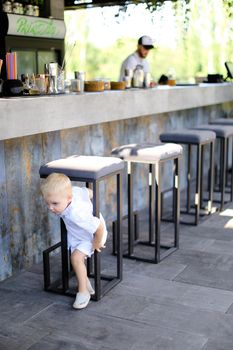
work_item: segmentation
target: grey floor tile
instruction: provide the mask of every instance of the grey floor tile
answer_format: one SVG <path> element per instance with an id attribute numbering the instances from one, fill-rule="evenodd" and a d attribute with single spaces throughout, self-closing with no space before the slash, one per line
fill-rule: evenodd
<path id="1" fill-rule="evenodd" d="M 137 279 L 136 276 L 129 278 L 116 288 L 112 292 L 108 297 L 113 300 L 112 295 L 114 295 L 114 301 L 109 303 L 111 304 L 119 305 L 120 301 L 124 301 L 122 306 L 108 311 L 114 315 L 119 316 L 118 313 L 124 315 L 128 308 L 134 310 L 133 302 L 140 303 L 140 308 L 142 309 L 149 303 L 173 305 L 185 305 L 194 307 L 198 309 L 218 311 L 226 313 L 233 303 L 233 292 L 219 289 L 215 289 L 176 282 L 149 278 L 147 276 L 143 278 Z M 100 312 L 109 306 L 103 302 L 100 307 Z M 105 300 L 108 300 L 106 296 Z"/>
<path id="2" fill-rule="evenodd" d="M 7 328 L 5 324 L 5 328 L 4 332 L 2 329 L 2 325 L 1 324 L 0 336 L 0 349 L 3 350 L 27 350 L 34 344 L 42 339 L 50 333 L 45 329 L 36 329 L 26 325 L 25 324 L 15 325 L 8 324 Z"/>
<path id="3" fill-rule="evenodd" d="M 233 350 L 233 232 L 231 228 L 233 213 L 229 210 L 227 216 L 223 216 L 218 213 L 208 217 L 197 226 L 181 225 L 180 248 L 157 265 L 127 259 L 123 260 L 123 280 L 98 302 L 91 301 L 86 310 L 72 310 L 73 298 L 54 294 L 43 291 L 43 279 L 42 264 L 33 265 L 30 269 L 0 283 L 0 350 L 87 350 L 91 349 L 104 350 Z M 111 253 L 111 241 L 102 254 L 103 269 L 114 271 L 115 261 Z M 171 225 L 163 225 L 161 232 L 163 240 L 169 240 L 172 236 Z M 59 267 L 54 256 L 55 268 Z M 140 225 L 145 225 L 144 220 L 140 220 Z M 226 206 L 232 210 L 233 204 Z M 145 238 L 148 231 L 144 230 Z"/>
<path id="4" fill-rule="evenodd" d="M 93 343 L 89 343 L 87 338 L 84 342 L 80 341 L 79 341 L 78 337 L 66 337 L 60 335 L 60 334 L 56 333 L 43 338 L 43 339 L 37 342 L 28 348 L 28 350 L 93 350 L 94 347 L 96 350 L 100 350 L 101 348 L 97 346 L 93 346 L 95 345 Z"/>
<path id="5" fill-rule="evenodd" d="M 141 312 L 153 302 L 152 298 L 140 295 L 132 294 L 128 292 L 124 293 L 125 292 L 121 289 L 118 293 L 114 292 L 110 293 L 97 303 L 93 303 L 91 306 L 90 311 L 106 316 L 111 316 L 124 319 L 134 320 L 137 315 Z"/>
<path id="6" fill-rule="evenodd" d="M 1 317 L 5 317 L 4 318 L 5 323 L 2 325 L 1 330 L 8 326 L 9 324 L 13 324 L 17 326 L 22 322 L 32 317 L 39 312 L 40 312 L 50 305 L 51 305 L 51 301 L 45 300 L 38 300 L 36 303 L 34 297 L 32 298 L 22 295 L 23 294 L 18 295 L 14 293 L 8 292 L 7 299 L 1 294 L 1 298 L 0 309 Z M 9 303 L 9 297 L 11 297 L 10 306 Z"/>
<path id="7" fill-rule="evenodd" d="M 169 263 L 166 259 L 162 261 L 158 264 L 149 264 L 151 263 L 146 264 L 142 262 L 134 260 L 128 259 L 128 263 L 123 265 L 127 267 L 125 267 L 124 270 L 124 280 L 128 275 L 130 276 L 133 274 L 137 273 L 139 275 L 164 279 L 171 280 L 172 280 L 181 272 L 185 269 L 186 265 L 178 263 Z"/>
<path id="8" fill-rule="evenodd" d="M 201 224 L 202 227 L 206 226 L 209 227 L 213 227 L 217 228 L 222 229 L 228 225 L 230 220 L 232 219 L 232 216 L 224 216 L 223 213 L 219 214 L 220 213 L 216 213 L 208 217 L 208 220 L 206 220 L 203 222 Z M 232 207 L 232 204 L 231 205 Z"/>
<path id="9" fill-rule="evenodd" d="M 102 345 L 109 347 L 111 349 L 116 349 L 116 343 L 120 344 L 121 349 L 130 349 L 133 341 L 134 343 L 139 334 L 142 333 L 141 324 L 133 321 L 130 322 L 121 318 L 116 318 L 93 314 L 89 311 L 85 310 L 85 311 L 68 310 L 59 304 L 57 307 L 53 306 L 44 313 L 33 319 L 30 326 L 41 329 L 45 328 L 44 321 L 45 317 L 47 321 L 46 324 L 52 333 L 59 332 L 61 336 L 65 334 L 72 337 L 78 332 L 79 341 L 84 343 L 87 338 L 88 342 L 98 347 Z M 154 337 L 156 341 L 156 336 L 154 336 Z"/>
<path id="10" fill-rule="evenodd" d="M 231 242 L 221 241 L 217 241 L 217 240 L 210 244 L 210 245 L 205 247 L 204 250 L 208 252 L 220 254 L 229 255 L 233 255 L 233 241 Z"/>
<path id="11" fill-rule="evenodd" d="M 16 274 L 12 277 L 0 282 L 0 289 L 4 289 L 21 291 L 38 290 L 43 290 L 43 276 L 40 274 L 35 273 L 28 271 L 23 271 L 25 272 L 18 273 Z"/>
<path id="12" fill-rule="evenodd" d="M 151 337 L 147 336 L 142 338 L 140 337 L 137 342 L 137 343 L 132 346 L 129 350 L 144 350 L 148 349 L 153 350 L 202 350 L 204 345 L 206 344 L 206 338 L 201 336 L 183 332 L 177 332 L 171 336 L 171 329 L 166 329 L 168 337 L 162 337 L 158 339 Z"/>
<path id="13" fill-rule="evenodd" d="M 159 305 L 153 304 L 143 310 L 136 318 L 136 320 L 143 322 L 147 324 L 157 324 L 161 327 L 174 329 L 176 330 L 180 330 L 194 334 L 203 336 L 207 338 L 214 337 L 218 334 L 222 338 L 227 338 L 232 336 L 233 319 L 233 315 L 227 315 L 219 312 L 202 310 L 193 307 L 177 305 L 173 306 L 174 305 Z"/>
<path id="14" fill-rule="evenodd" d="M 37 273 L 42 275 L 42 279 L 43 277 L 43 264 L 42 262 L 37 264 L 32 265 L 29 269 L 27 269 L 28 272 Z"/>
<path id="15" fill-rule="evenodd" d="M 203 348 L 203 350 L 232 350 L 233 348 L 233 337 L 228 337 L 227 339 L 222 337 L 220 337 L 213 339 L 209 339 L 208 341 Z"/>
<path id="16" fill-rule="evenodd" d="M 232 314 L 233 314 L 233 304 L 232 304 L 227 311 L 227 313 Z"/>
<path id="17" fill-rule="evenodd" d="M 207 248 L 211 246 L 214 244 L 216 240 L 214 239 L 209 239 L 192 236 L 191 235 L 189 236 L 183 236 L 181 240 L 180 238 L 180 248 L 183 249 L 189 249 L 201 251 L 205 251 L 209 249 Z"/>
<path id="18" fill-rule="evenodd" d="M 180 228 L 180 239 L 182 243 L 183 238 L 187 236 L 189 237 L 193 237 L 199 239 L 203 239 L 203 238 L 207 239 L 211 239 L 225 241 L 232 241 L 233 239 L 233 233 L 232 229 L 227 229 L 222 227 L 209 226 L 200 224 L 199 226 L 198 224 L 198 230 L 196 226 L 187 226 L 181 225 Z"/>
<path id="19" fill-rule="evenodd" d="M 93 313 L 91 306 L 88 311 L 75 312 L 68 312 L 59 304 L 57 309 L 54 305 L 46 311 L 44 315 L 40 315 L 31 323 L 31 327 L 42 329 L 45 327 L 43 319 L 47 319 L 46 324 L 54 338 L 59 331 L 59 337 L 70 337 L 70 343 L 75 342 L 71 339 L 77 339 L 76 334 L 78 335 L 78 342 L 82 344 L 93 344 L 93 347 L 102 349 L 103 346 L 110 350 L 115 350 L 119 349 L 123 350 L 140 349 L 145 349 L 150 348 L 151 344 L 156 344 L 153 349 L 179 350 L 184 349 L 197 350 L 201 349 L 208 339 L 205 336 L 197 334 L 190 334 L 174 329 L 160 327 L 159 323 L 155 324 L 154 323 L 148 324 L 129 319 L 125 319 L 121 317 L 104 316 L 97 312 Z"/>
<path id="20" fill-rule="evenodd" d="M 184 305 L 185 305 L 194 307 L 198 309 L 217 311 L 224 313 L 227 312 L 231 303 L 233 292 L 212 288 L 201 287 L 192 285 L 192 288 L 188 289 L 184 296 L 178 301 Z"/>
<path id="21" fill-rule="evenodd" d="M 217 288 L 226 290 L 233 291 L 233 284 L 232 271 L 228 271 L 220 270 L 214 266 L 207 266 L 199 264 L 195 265 L 189 266 L 175 278 L 175 280 L 181 282 L 185 283 L 189 283 L 195 285 Z"/>
<path id="22" fill-rule="evenodd" d="M 206 266 L 218 268 L 220 270 L 225 271 L 229 271 L 233 269 L 233 257 L 230 255 L 220 254 L 211 252 L 194 250 L 190 249 L 191 250 L 184 249 L 180 249 L 171 255 L 167 258 L 167 262 L 174 263 L 172 262 L 183 264 L 189 266 L 197 266 L 201 265 Z"/>

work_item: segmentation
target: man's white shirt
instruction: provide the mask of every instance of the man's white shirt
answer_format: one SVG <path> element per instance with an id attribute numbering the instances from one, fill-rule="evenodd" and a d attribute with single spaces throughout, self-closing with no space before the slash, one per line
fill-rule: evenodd
<path id="1" fill-rule="evenodd" d="M 119 80 L 122 81 L 125 75 L 125 69 L 130 69 L 134 70 L 138 64 L 139 65 L 143 67 L 142 68 L 145 74 L 149 72 L 149 65 L 148 61 L 144 58 L 141 58 L 136 50 L 135 52 L 127 57 L 123 62 L 121 67 L 120 76 Z"/>

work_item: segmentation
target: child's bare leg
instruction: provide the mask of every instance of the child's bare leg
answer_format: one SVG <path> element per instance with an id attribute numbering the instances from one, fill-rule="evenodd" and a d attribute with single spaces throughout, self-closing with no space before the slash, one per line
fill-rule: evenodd
<path id="1" fill-rule="evenodd" d="M 90 294 L 90 295 L 94 295 L 95 294 L 95 290 L 94 290 L 88 277 L 87 278 L 87 289 Z"/>
<path id="2" fill-rule="evenodd" d="M 71 262 L 78 282 L 79 290 L 80 293 L 84 293 L 87 292 L 87 272 L 85 263 L 85 259 L 86 255 L 78 250 L 75 250 L 71 255 Z"/>

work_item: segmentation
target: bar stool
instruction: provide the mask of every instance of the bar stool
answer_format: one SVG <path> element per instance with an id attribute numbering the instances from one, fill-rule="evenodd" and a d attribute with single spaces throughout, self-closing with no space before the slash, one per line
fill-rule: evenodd
<path id="1" fill-rule="evenodd" d="M 161 144 L 157 145 L 149 143 L 142 144 L 130 144 L 121 146 L 113 149 L 111 154 L 127 161 L 128 177 L 128 213 L 127 217 L 128 225 L 128 247 L 127 251 L 124 255 L 124 257 L 130 258 L 147 262 L 158 263 L 173 252 L 178 249 L 179 243 L 179 216 L 180 208 L 179 185 L 179 167 L 180 159 L 182 156 L 182 148 L 180 145 L 170 144 Z M 149 164 L 149 176 L 148 180 L 149 184 L 149 237 L 148 241 L 142 241 L 135 237 L 134 222 L 133 197 L 133 187 L 134 165 L 136 163 Z M 173 180 L 173 209 L 174 231 L 174 243 L 167 245 L 160 245 L 160 238 L 161 214 L 161 164 L 171 160 L 174 162 L 172 178 Z M 135 246 L 139 244 L 147 245 L 155 248 L 153 258 L 147 258 L 142 256 L 140 252 L 135 253 Z M 161 248 L 165 248 L 165 252 L 161 252 Z"/>
<path id="2" fill-rule="evenodd" d="M 216 137 L 218 141 L 219 139 L 220 144 L 220 148 L 219 179 L 221 199 L 220 200 L 220 210 L 221 212 L 224 208 L 225 200 L 226 184 L 227 164 L 229 139 L 233 140 L 232 139 L 233 135 L 233 125 L 227 124 L 229 125 L 211 124 L 206 124 L 195 127 L 195 129 L 202 130 L 206 130 L 211 131 L 216 133 Z M 233 174 L 231 169 L 231 180 L 230 201 L 232 201 L 233 199 Z"/>
<path id="3" fill-rule="evenodd" d="M 209 120 L 209 124 L 227 125 L 233 126 L 233 118 L 220 118 L 210 121 Z M 233 160 L 229 168 L 228 167 L 228 162 L 230 150 L 229 140 L 227 140 L 227 148 L 226 165 L 226 173 L 227 171 L 226 178 L 226 187 L 228 184 L 228 174 L 232 173 L 231 172 L 231 167 L 232 169 Z M 232 156 L 232 161 L 233 159 L 233 154 L 231 150 Z M 233 144 L 232 147 L 233 149 Z M 232 202 L 232 197 L 231 200 Z"/>
<path id="4" fill-rule="evenodd" d="M 195 145 L 197 153 L 196 170 L 195 211 L 195 218 L 194 223 L 185 221 L 182 221 L 182 223 L 187 224 L 191 224 L 198 225 L 200 216 L 201 202 L 202 204 L 203 176 L 202 176 L 204 165 L 203 159 L 204 157 L 204 147 L 208 144 L 210 148 L 209 153 L 210 160 L 209 185 L 209 194 L 208 203 L 207 214 L 210 214 L 212 210 L 213 194 L 214 170 L 214 145 L 216 137 L 214 131 L 207 131 L 184 129 L 179 130 L 160 134 L 160 140 L 163 142 L 169 142 L 188 145 L 188 160 L 187 183 L 187 190 L 186 213 L 190 215 L 191 205 L 191 175 L 192 153 L 192 149 Z"/>
<path id="5" fill-rule="evenodd" d="M 209 121 L 209 124 L 213 124 L 224 125 L 233 125 L 233 119 L 231 118 L 220 118 L 213 120 Z"/>
<path id="6" fill-rule="evenodd" d="M 94 276 L 90 272 L 90 259 L 88 259 L 89 265 L 89 276 L 94 278 L 95 290 L 94 300 L 98 300 L 112 288 L 122 280 L 122 236 L 121 232 L 122 212 L 122 174 L 124 167 L 124 162 L 117 158 L 109 157 L 87 156 L 78 156 L 74 155 L 67 158 L 55 160 L 41 166 L 39 172 L 42 179 L 53 173 L 62 173 L 68 176 L 71 181 L 85 182 L 87 187 L 91 183 L 93 187 L 93 214 L 99 218 L 99 207 L 100 201 L 99 188 L 100 182 L 112 176 L 116 176 L 117 214 L 117 243 L 116 268 L 117 272 L 115 276 L 109 275 L 103 275 L 101 272 L 100 259 L 101 255 L 96 250 L 94 253 Z M 67 233 L 65 225 L 61 218 L 61 241 L 43 252 L 44 272 L 44 290 L 67 295 L 74 296 L 76 295 L 70 291 L 69 286 L 70 271 L 69 270 L 69 256 L 67 246 Z M 51 284 L 50 269 L 50 261 L 49 256 L 51 252 L 59 247 L 61 247 L 62 279 Z M 101 283 L 104 279 L 105 284 Z"/>

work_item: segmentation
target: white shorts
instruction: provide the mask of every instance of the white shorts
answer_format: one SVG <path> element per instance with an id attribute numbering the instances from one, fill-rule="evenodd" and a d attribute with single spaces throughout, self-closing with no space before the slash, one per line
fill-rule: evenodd
<path id="1" fill-rule="evenodd" d="M 71 252 L 72 254 L 75 250 L 79 250 L 80 251 L 89 257 L 94 254 L 93 245 L 93 237 L 92 235 L 92 240 L 88 240 L 84 241 L 85 240 L 77 240 L 75 246 L 72 246 L 71 248 Z M 100 213 L 100 218 L 102 222 L 104 225 L 104 231 L 101 243 L 102 246 L 106 243 L 107 237 L 108 232 L 107 231 L 105 222 L 101 214 Z"/>

